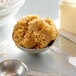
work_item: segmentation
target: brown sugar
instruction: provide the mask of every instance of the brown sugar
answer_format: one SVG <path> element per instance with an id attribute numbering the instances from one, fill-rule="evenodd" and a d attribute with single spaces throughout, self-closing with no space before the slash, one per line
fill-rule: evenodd
<path id="1" fill-rule="evenodd" d="M 48 18 L 44 19 L 46 18 L 40 18 L 36 15 L 28 15 L 25 17 L 20 19 L 14 27 L 13 33 L 13 37 L 12 35 L 14 42 L 15 40 L 15 42 L 17 46 L 21 46 L 26 48 L 35 49 L 40 49 L 46 47 L 50 42 L 55 40 L 58 34 L 58 32 L 53 22 L 53 21 Z"/>

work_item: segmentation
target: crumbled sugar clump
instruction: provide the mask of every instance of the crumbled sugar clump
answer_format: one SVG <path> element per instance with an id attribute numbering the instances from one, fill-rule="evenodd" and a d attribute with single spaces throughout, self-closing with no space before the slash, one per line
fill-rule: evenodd
<path id="1" fill-rule="evenodd" d="M 45 47 L 48 46 L 48 45 L 50 42 L 55 40 L 58 34 L 58 32 L 52 20 L 49 19 L 51 18 L 45 18 L 47 19 L 43 18 L 40 18 L 36 15 L 28 15 L 25 17 L 23 17 L 19 20 L 18 21 L 16 25 L 14 27 L 13 32 L 13 36 L 12 34 L 13 39 L 15 42 L 17 46 L 21 46 L 26 48 L 35 49 L 40 49 Z"/>

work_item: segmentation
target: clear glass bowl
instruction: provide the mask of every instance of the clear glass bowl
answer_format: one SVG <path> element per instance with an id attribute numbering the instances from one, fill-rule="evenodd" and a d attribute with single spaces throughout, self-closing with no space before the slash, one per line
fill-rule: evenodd
<path id="1" fill-rule="evenodd" d="M 7 22 L 16 15 L 16 14 L 22 5 L 24 4 L 25 0 L 11 0 L 8 2 L 1 2 L 0 0 L 0 26 L 4 25 L 5 23 L 6 25 L 6 21 Z"/>

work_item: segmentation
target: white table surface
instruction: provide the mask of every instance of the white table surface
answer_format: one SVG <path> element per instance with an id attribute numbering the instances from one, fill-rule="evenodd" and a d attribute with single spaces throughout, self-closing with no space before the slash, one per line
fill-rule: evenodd
<path id="1" fill-rule="evenodd" d="M 57 4 L 58 0 L 56 3 L 56 0 L 27 0 L 26 2 L 19 11 L 14 19 L 15 20 L 13 20 L 7 24 L 3 26 L 5 26 L 6 27 L 1 26 L 3 27 L 0 27 L 0 45 L 1 43 L 3 50 L 1 51 L 6 51 L 6 55 L 2 56 L 0 59 L 0 61 L 2 61 L 6 59 L 17 59 L 21 61 L 25 61 L 23 62 L 26 63 L 29 68 L 29 70 L 37 71 L 39 72 L 52 73 L 61 74 L 65 74 L 69 76 L 76 76 L 76 68 L 70 64 L 69 65 L 68 60 L 61 56 L 60 56 L 52 51 L 52 50 L 49 49 L 49 50 L 38 55 L 30 55 L 22 51 L 14 45 L 13 41 L 12 40 L 11 35 L 13 27 L 13 23 L 14 25 L 13 21 L 18 19 L 22 16 L 25 16 L 27 14 L 38 14 L 41 18 L 41 16 L 44 17 L 48 17 L 48 16 L 52 18 L 53 19 L 59 18 L 58 17 L 58 2 Z M 59 37 L 58 37 L 57 41 L 56 39 L 55 45 L 62 45 L 59 42 L 59 38 L 64 38 L 61 36 Z M 66 47 L 64 46 L 63 46 L 64 48 Z M 66 48 L 68 48 L 67 46 Z"/>

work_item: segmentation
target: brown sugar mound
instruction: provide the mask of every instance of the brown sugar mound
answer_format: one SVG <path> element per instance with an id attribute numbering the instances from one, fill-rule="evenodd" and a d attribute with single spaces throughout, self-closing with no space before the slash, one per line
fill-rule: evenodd
<path id="1" fill-rule="evenodd" d="M 53 21 L 48 18 L 44 19 L 45 18 L 38 19 L 40 18 L 36 15 L 28 15 L 25 17 L 20 19 L 14 27 L 13 34 L 12 36 L 14 41 L 15 41 L 15 42 L 17 46 L 21 46 L 26 48 L 35 49 L 40 49 L 46 47 L 50 42 L 55 40 L 58 34 L 58 32 L 53 22 Z"/>

